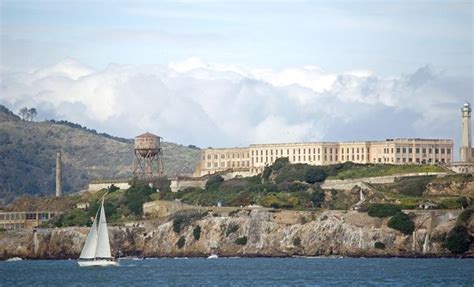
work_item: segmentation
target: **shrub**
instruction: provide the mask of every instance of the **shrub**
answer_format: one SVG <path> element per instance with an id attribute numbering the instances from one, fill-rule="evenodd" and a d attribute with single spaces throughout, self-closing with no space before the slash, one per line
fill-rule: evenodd
<path id="1" fill-rule="evenodd" d="M 235 240 L 235 243 L 239 245 L 246 245 L 247 243 L 247 237 L 245 236 L 243 237 L 241 237 Z"/>
<path id="2" fill-rule="evenodd" d="M 65 213 L 53 219 L 53 225 L 57 227 L 81 226 L 89 226 L 91 223 L 90 217 L 88 216 L 87 212 L 81 209 L 72 209 Z"/>
<path id="3" fill-rule="evenodd" d="M 295 237 L 293 240 L 293 245 L 295 246 L 299 246 L 297 247 L 301 246 L 301 241 L 300 237 Z"/>
<path id="4" fill-rule="evenodd" d="M 469 220 L 474 213 L 474 208 L 470 208 L 461 212 L 461 213 L 458 217 L 456 223 L 456 225 L 463 225 L 467 224 Z"/>
<path id="5" fill-rule="evenodd" d="M 138 182 L 133 186 L 129 188 L 125 194 L 124 199 L 129 210 L 136 215 L 142 215 L 143 211 L 142 207 L 144 203 L 151 200 L 150 195 L 155 192 L 155 189 L 144 183 Z"/>
<path id="6" fill-rule="evenodd" d="M 419 176 L 421 177 L 416 177 L 402 178 L 397 182 L 395 183 L 400 194 L 417 197 L 421 197 L 424 192 L 425 192 L 426 188 L 426 187 L 434 177 L 432 176 Z"/>
<path id="7" fill-rule="evenodd" d="M 304 178 L 304 181 L 308 183 L 313 184 L 317 182 L 321 182 L 325 180 L 327 176 L 324 170 L 318 167 L 314 166 L 309 166 L 306 170 Z"/>
<path id="8" fill-rule="evenodd" d="M 180 233 L 181 229 L 181 225 L 183 221 L 183 218 L 181 217 L 176 217 L 173 221 L 173 231 L 176 233 Z"/>
<path id="9" fill-rule="evenodd" d="M 325 195 L 323 190 L 319 188 L 318 189 L 312 192 L 311 196 L 311 200 L 313 204 L 314 207 L 321 207 L 321 206 L 325 199 Z"/>
<path id="10" fill-rule="evenodd" d="M 399 211 L 388 221 L 387 226 L 391 228 L 399 231 L 405 234 L 405 235 L 409 235 L 414 231 L 415 227 L 414 223 L 408 215 L 400 211 Z"/>
<path id="11" fill-rule="evenodd" d="M 449 233 L 446 239 L 445 240 L 445 245 L 450 251 L 451 252 L 455 254 L 461 254 L 469 250 L 469 249 L 471 242 L 471 237 L 468 232 L 467 228 L 465 226 L 459 225 L 461 226 L 455 226 Z"/>
<path id="12" fill-rule="evenodd" d="M 176 214 L 173 220 L 173 231 L 176 233 L 180 233 L 182 229 L 186 226 L 199 219 L 206 215 L 208 213 L 186 213 L 182 214 Z"/>
<path id="13" fill-rule="evenodd" d="M 224 178 L 222 176 L 218 175 L 213 175 L 215 176 L 210 177 L 207 181 L 205 185 L 205 189 L 209 191 L 209 190 L 213 190 L 218 189 L 220 185 L 224 182 Z"/>
<path id="14" fill-rule="evenodd" d="M 184 236 L 181 236 L 177 242 L 176 244 L 180 250 L 182 248 L 185 246 L 186 240 Z"/>
<path id="15" fill-rule="evenodd" d="M 230 223 L 226 230 L 226 237 L 228 237 L 231 233 L 235 233 L 239 229 L 239 225 L 235 223 Z"/>
<path id="16" fill-rule="evenodd" d="M 193 231 L 193 235 L 195 240 L 199 240 L 200 238 L 201 232 L 201 228 L 198 224 L 194 229 Z"/>
<path id="17" fill-rule="evenodd" d="M 379 217 L 381 218 L 386 217 L 393 216 L 399 212 L 401 212 L 401 210 L 400 206 L 392 204 L 370 204 L 368 207 L 368 215 L 372 217 Z"/>
<path id="18" fill-rule="evenodd" d="M 376 243 L 375 241 L 374 247 L 377 249 L 385 249 L 385 247 L 386 247 L 384 243 L 377 241 Z"/>
<path id="19" fill-rule="evenodd" d="M 108 188 L 108 192 L 111 193 L 115 192 L 116 191 L 121 189 L 119 188 L 113 184 Z"/>
<path id="20" fill-rule="evenodd" d="M 265 167 L 262 173 L 262 178 L 265 182 L 268 181 L 269 178 L 272 172 L 272 168 L 269 166 L 265 166 Z"/>

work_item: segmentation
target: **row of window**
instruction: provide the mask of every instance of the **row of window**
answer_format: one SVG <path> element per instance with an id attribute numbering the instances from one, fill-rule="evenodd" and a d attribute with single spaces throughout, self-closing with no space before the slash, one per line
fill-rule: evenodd
<path id="1" fill-rule="evenodd" d="M 232 159 L 236 158 L 238 159 L 243 158 L 247 158 L 249 157 L 249 153 L 227 153 L 225 154 L 220 154 L 220 158 L 223 159 Z M 214 155 L 208 154 L 207 157 L 208 161 L 209 160 L 214 159 L 216 160 L 219 159 L 219 154 L 212 154 Z M 206 158 L 205 156 L 203 156 L 203 160 L 207 159 Z M 243 156 L 247 155 L 246 156 L 246 157 Z"/>
<path id="2" fill-rule="evenodd" d="M 270 155 L 271 156 L 276 155 L 285 156 L 283 155 L 289 156 L 291 151 L 292 151 L 291 155 L 299 155 L 304 154 L 302 155 L 310 154 L 308 155 L 315 154 L 321 154 L 321 148 L 297 148 L 299 149 L 293 148 L 295 149 L 278 149 L 272 150 L 274 149 L 267 150 L 251 151 L 251 157 L 257 156 L 261 156 L 265 155 L 266 156 Z M 344 154 L 345 149 L 347 154 L 351 153 L 364 153 L 365 148 L 361 147 L 362 148 L 356 147 L 358 148 L 352 147 L 354 148 L 341 148 L 340 151 L 341 154 Z M 338 154 L 338 148 L 323 148 L 324 153 L 334 154 L 332 153 Z M 367 152 L 369 152 L 369 148 L 367 148 Z M 286 154 L 284 153 L 286 150 Z"/>
<path id="3" fill-rule="evenodd" d="M 321 154 L 321 148 L 294 148 L 292 149 L 280 149 L 258 150 L 252 150 L 250 154 L 253 157 L 274 156 L 290 156 L 290 151 L 292 155 L 312 155 Z M 413 153 L 413 149 L 417 155 L 420 153 L 424 154 L 451 154 L 451 148 L 423 148 L 401 147 L 396 148 L 396 153 Z M 338 150 L 340 154 L 364 154 L 366 149 L 368 154 L 371 150 L 369 148 L 359 147 L 353 147 L 351 148 L 323 148 L 325 154 L 338 154 Z M 249 158 L 249 153 L 223 153 L 221 154 L 208 154 L 207 157 L 208 160 L 214 159 L 215 160 L 220 159 Z M 383 148 L 383 154 L 394 154 L 394 148 Z M 207 159 L 203 155 L 203 160 Z"/>
<path id="4" fill-rule="evenodd" d="M 23 223 L 10 223 L 6 224 L 0 224 L 0 229 L 10 230 L 19 229 L 25 228 L 27 226 Z"/>
<path id="5" fill-rule="evenodd" d="M 246 161 L 230 162 L 231 161 L 227 162 L 227 166 L 228 168 L 233 167 L 249 167 L 250 165 L 249 161 Z M 207 167 L 210 168 L 212 167 L 217 168 L 225 168 L 226 166 L 225 162 L 213 162 L 211 165 L 211 162 L 207 162 Z"/>
<path id="6" fill-rule="evenodd" d="M 7 220 L 38 220 L 36 219 L 43 220 L 47 220 L 53 217 L 54 215 L 55 214 L 43 213 L 33 213 L 17 212 L 15 213 L 0 213 L 0 221 Z"/>
<path id="7" fill-rule="evenodd" d="M 451 149 L 449 148 L 424 148 L 415 148 L 415 153 L 418 154 L 419 154 L 421 150 L 422 155 L 423 154 L 432 154 L 434 150 L 434 154 L 440 154 L 438 153 L 445 154 L 451 154 Z M 413 153 L 413 148 L 405 148 L 401 147 L 403 148 L 397 148 L 396 151 L 398 153 Z M 392 154 L 393 152 L 393 147 L 392 149 Z"/>

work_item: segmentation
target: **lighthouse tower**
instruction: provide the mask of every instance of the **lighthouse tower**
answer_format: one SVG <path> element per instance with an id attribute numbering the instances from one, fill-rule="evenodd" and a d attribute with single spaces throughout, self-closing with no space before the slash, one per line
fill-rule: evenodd
<path id="1" fill-rule="evenodd" d="M 467 101 L 461 110 L 462 112 L 462 131 L 460 151 L 460 161 L 463 162 L 469 162 L 472 160 L 472 156 L 471 133 L 471 109 L 470 105 Z"/>

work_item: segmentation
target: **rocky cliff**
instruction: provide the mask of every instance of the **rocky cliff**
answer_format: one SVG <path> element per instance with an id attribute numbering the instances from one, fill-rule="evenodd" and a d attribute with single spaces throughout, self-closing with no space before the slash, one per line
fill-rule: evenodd
<path id="1" fill-rule="evenodd" d="M 453 226 L 460 211 L 418 211 L 410 214 L 417 228 L 415 234 L 408 236 L 387 227 L 387 219 L 369 217 L 366 213 L 334 211 L 314 212 L 280 211 L 253 209 L 223 214 L 207 213 L 182 224 L 179 233 L 173 226 L 173 219 L 160 224 L 156 221 L 141 222 L 129 227 L 120 226 L 110 227 L 109 231 L 113 254 L 120 252 L 126 256 L 154 257 L 203 256 L 216 252 L 222 256 L 291 256 L 296 255 L 307 256 L 330 255 L 353 256 L 450 256 L 449 251 L 442 246 L 442 240 Z M 0 232 L 0 259 L 13 257 L 54 259 L 59 258 L 77 258 L 86 238 L 88 228 L 74 227 L 70 228 L 6 231 Z M 195 230 L 198 224 L 201 230 L 197 240 Z M 474 223 L 470 222 L 471 231 Z M 179 240 L 183 245 L 180 249 Z M 240 238 L 240 244 L 235 242 Z"/>

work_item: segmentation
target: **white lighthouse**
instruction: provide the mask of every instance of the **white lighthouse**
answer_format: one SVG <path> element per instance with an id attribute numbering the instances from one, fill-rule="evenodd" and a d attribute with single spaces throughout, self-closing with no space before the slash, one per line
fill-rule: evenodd
<path id="1" fill-rule="evenodd" d="M 472 156 L 471 133 L 471 109 L 470 105 L 467 101 L 461 110 L 462 112 L 462 133 L 460 151 L 460 161 L 463 162 L 469 162 L 472 160 Z"/>
<path id="2" fill-rule="evenodd" d="M 459 152 L 459 162 L 453 162 L 451 166 L 452 170 L 458 173 L 470 174 L 474 174 L 474 149 L 472 148 L 471 131 L 471 111 L 470 103 L 466 102 L 463 106 L 461 110 L 462 114 L 462 131 L 460 147 Z"/>

